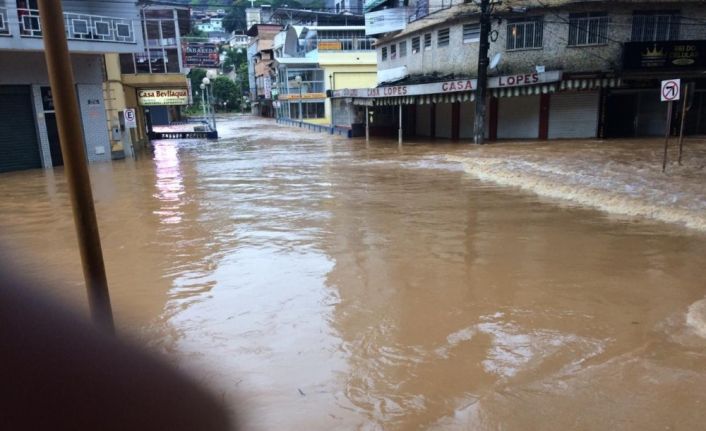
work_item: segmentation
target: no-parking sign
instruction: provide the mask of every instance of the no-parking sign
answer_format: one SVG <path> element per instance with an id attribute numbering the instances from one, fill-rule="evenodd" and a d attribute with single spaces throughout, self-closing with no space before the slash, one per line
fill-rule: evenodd
<path id="1" fill-rule="evenodd" d="M 124 117 L 125 127 L 130 128 L 136 128 L 137 126 L 136 115 L 135 109 L 129 108 L 124 110 Z"/>
<path id="2" fill-rule="evenodd" d="M 681 88 L 681 84 L 680 79 L 674 79 L 662 81 L 661 90 L 661 102 L 667 102 L 676 101 L 680 99 Z"/>

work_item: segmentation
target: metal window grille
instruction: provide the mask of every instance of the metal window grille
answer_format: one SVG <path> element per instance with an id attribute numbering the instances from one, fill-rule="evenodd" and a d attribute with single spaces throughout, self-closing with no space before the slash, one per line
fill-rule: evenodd
<path id="1" fill-rule="evenodd" d="M 381 53 L 382 57 L 382 61 L 386 61 L 387 59 L 387 47 L 382 47 Z"/>
<path id="2" fill-rule="evenodd" d="M 7 9 L 5 8 L 0 7 L 0 35 L 10 35 L 7 17 Z"/>
<path id="3" fill-rule="evenodd" d="M 463 42 L 466 43 L 480 42 L 480 24 L 464 24 L 463 27 Z"/>
<path id="4" fill-rule="evenodd" d="M 407 42 L 405 41 L 403 41 L 399 43 L 399 57 L 405 57 L 407 54 Z"/>
<path id="5" fill-rule="evenodd" d="M 394 44 L 390 46 L 390 59 L 393 60 L 397 58 L 397 48 L 395 44 Z"/>
<path id="6" fill-rule="evenodd" d="M 424 35 L 424 48 L 426 49 L 430 49 L 431 47 L 431 43 L 432 37 L 431 33 L 428 33 Z"/>
<path id="7" fill-rule="evenodd" d="M 507 29 L 507 42 L 506 49 L 513 50 L 539 48 L 543 47 L 543 17 L 537 17 L 533 18 L 512 20 L 508 22 Z"/>
<path id="8" fill-rule="evenodd" d="M 632 34 L 632 41 L 662 41 L 675 40 L 679 39 L 680 25 L 680 17 L 678 11 L 639 11 L 634 13 L 633 17 Z"/>
<path id="9" fill-rule="evenodd" d="M 412 53 L 414 54 L 419 52 L 420 50 L 420 38 L 418 37 L 413 37 L 412 40 Z"/>
<path id="10" fill-rule="evenodd" d="M 574 46 L 598 45 L 607 43 L 607 35 L 609 18 L 606 13 L 582 13 L 580 14 L 570 14 L 569 19 L 569 31 L 568 46 Z"/>
<path id="11" fill-rule="evenodd" d="M 438 30 L 437 35 L 437 43 L 438 47 L 442 47 L 447 46 L 449 45 L 450 37 L 450 33 L 449 28 L 444 29 Z"/>

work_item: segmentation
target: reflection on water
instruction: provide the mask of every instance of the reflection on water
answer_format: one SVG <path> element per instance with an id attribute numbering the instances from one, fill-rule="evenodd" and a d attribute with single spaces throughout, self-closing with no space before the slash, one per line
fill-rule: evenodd
<path id="1" fill-rule="evenodd" d="M 612 220 L 605 214 L 476 181 L 445 156 L 468 159 L 468 147 L 438 144 L 397 147 L 396 142 L 359 142 L 277 126 L 266 120 L 245 118 L 221 123 L 223 138 L 216 142 L 157 141 L 151 158 L 91 168 L 117 320 L 124 328 L 143 329 L 143 336 L 217 391 L 248 420 L 248 429 L 474 430 L 579 429 L 701 429 L 706 401 L 706 340 L 700 336 L 705 315 L 703 273 L 706 262 L 704 235 L 678 227 L 637 220 Z M 9 197 L 0 203 L 0 225 L 5 241 L 43 264 L 25 264 L 26 269 L 48 282 L 58 272 L 68 283 L 54 291 L 83 301 L 63 174 L 59 171 L 0 175 L 0 192 Z M 518 156 L 519 147 L 497 147 L 492 157 Z"/>
<path id="2" fill-rule="evenodd" d="M 179 223 L 182 219 L 182 214 L 180 210 L 182 195 L 185 193 L 183 183 L 182 174 L 180 169 L 177 145 L 175 142 L 167 141 L 158 141 L 154 143 L 154 155 L 155 171 L 157 178 L 155 185 L 157 192 L 154 197 L 162 202 L 161 208 L 154 212 L 161 218 L 162 223 L 169 224 Z"/>

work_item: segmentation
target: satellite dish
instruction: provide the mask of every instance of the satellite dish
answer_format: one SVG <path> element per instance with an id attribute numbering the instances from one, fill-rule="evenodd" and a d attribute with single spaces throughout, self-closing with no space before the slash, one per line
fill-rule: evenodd
<path id="1" fill-rule="evenodd" d="M 489 65 L 490 70 L 491 69 L 493 69 L 497 68 L 498 64 L 499 64 L 502 58 L 502 53 L 496 53 L 492 59 Z"/>

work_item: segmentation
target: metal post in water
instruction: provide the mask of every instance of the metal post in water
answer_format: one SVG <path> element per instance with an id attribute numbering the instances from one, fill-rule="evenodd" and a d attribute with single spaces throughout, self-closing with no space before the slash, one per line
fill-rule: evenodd
<path id="1" fill-rule="evenodd" d="M 64 169 L 69 189 L 83 270 L 88 296 L 90 311 L 94 322 L 114 334 L 114 324 L 101 245 L 85 151 L 85 147 L 78 101 L 74 83 L 72 67 L 67 43 L 62 2 L 53 0 L 38 0 L 43 35 L 44 49 L 57 120 L 61 150 L 64 162 Z"/>
<path id="2" fill-rule="evenodd" d="M 365 129 L 366 143 L 369 142 L 369 108 L 367 104 L 365 107 Z"/>
<path id="3" fill-rule="evenodd" d="M 662 172 L 664 173 L 666 170 L 668 148 L 669 140 L 671 129 L 671 120 L 673 109 L 673 101 L 669 101 L 668 104 L 667 122 L 666 126 L 665 141 L 663 159 Z"/>
<path id="4" fill-rule="evenodd" d="M 399 119 L 398 138 L 398 143 L 401 147 L 403 140 L 402 119 L 402 105 L 400 102 L 399 107 Z"/>
<path id="5" fill-rule="evenodd" d="M 679 148 L 678 153 L 678 163 L 681 167 L 682 164 L 683 144 L 685 122 L 686 116 L 689 108 L 687 103 L 689 95 L 689 89 L 690 85 L 688 82 L 685 86 L 684 95 L 684 99 L 681 119 L 679 140 L 678 147 Z"/>
<path id="6" fill-rule="evenodd" d="M 486 104 L 488 67 L 489 63 L 488 54 L 490 45 L 489 40 L 491 25 L 490 0 L 481 0 L 480 27 L 480 36 L 479 53 L 477 69 L 477 83 L 475 112 L 474 129 L 474 144 L 485 144 L 485 125 L 487 110 Z"/>

